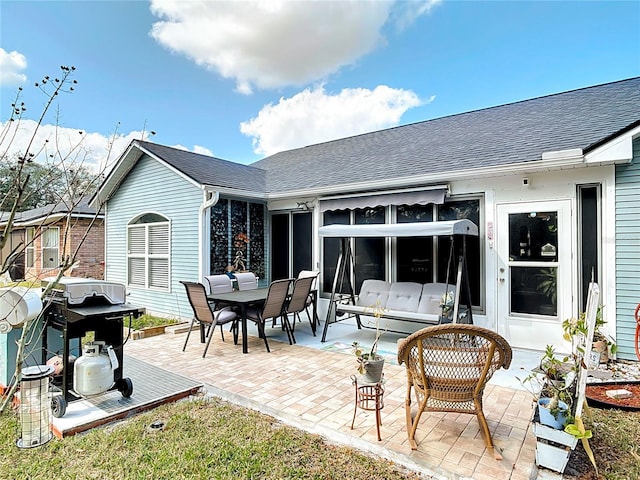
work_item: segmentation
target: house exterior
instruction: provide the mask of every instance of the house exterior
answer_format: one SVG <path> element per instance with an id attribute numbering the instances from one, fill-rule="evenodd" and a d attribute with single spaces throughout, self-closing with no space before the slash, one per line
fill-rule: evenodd
<path id="1" fill-rule="evenodd" d="M 89 206 L 85 198 L 71 209 L 63 202 L 20 212 L 16 216 L 9 240 L 0 254 L 0 262 L 11 256 L 9 274 L 12 280 L 34 280 L 56 275 L 62 258 L 73 254 L 78 247 L 77 262 L 69 274 L 80 277 L 102 279 L 104 266 L 104 216 L 96 213 L 95 208 Z M 0 216 L 0 230 L 6 226 L 6 218 Z"/>
<path id="2" fill-rule="evenodd" d="M 394 223 L 468 218 L 478 225 L 480 236 L 467 247 L 474 309 L 474 322 L 500 332 L 515 347 L 539 349 L 550 343 L 562 346 L 562 321 L 583 312 L 589 280 L 600 283 L 606 331 L 617 341 L 621 358 L 634 358 L 635 307 L 640 301 L 640 288 L 634 278 L 640 256 L 639 188 L 640 178 L 640 77 L 416 123 L 278 153 L 247 166 L 137 140 L 128 147 L 91 202 L 106 207 L 106 280 L 126 283 L 132 301 L 160 314 L 185 317 L 191 315 L 180 280 L 201 280 L 204 275 L 220 273 L 240 254 L 250 270 L 257 271 L 263 282 L 295 275 L 304 268 L 321 270 L 320 292 L 326 306 L 338 253 L 336 239 L 319 239 L 318 227 L 338 223 Z M 447 274 L 448 238 L 369 238 L 353 240 L 356 290 L 365 278 L 421 282 L 442 281 Z"/>

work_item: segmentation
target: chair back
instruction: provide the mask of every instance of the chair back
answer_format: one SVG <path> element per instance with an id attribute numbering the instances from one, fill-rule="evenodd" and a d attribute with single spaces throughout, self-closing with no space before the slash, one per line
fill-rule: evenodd
<path id="1" fill-rule="evenodd" d="M 415 388 L 419 396 L 424 393 L 430 398 L 430 402 L 435 402 L 431 407 L 456 404 L 463 402 L 473 402 L 474 394 L 482 390 L 495 371 L 503 367 L 508 369 L 512 358 L 512 349 L 506 340 L 495 332 L 475 325 L 459 324 L 445 324 L 423 328 L 398 343 L 398 363 L 406 365 L 408 378 Z"/>
<path id="2" fill-rule="evenodd" d="M 231 278 L 225 274 L 220 274 L 218 275 L 205 276 L 210 288 L 210 293 L 213 294 L 225 293 L 229 293 L 233 291 L 233 286 Z"/>
<path id="3" fill-rule="evenodd" d="M 181 281 L 181 282 L 185 287 L 188 299 L 194 312 L 194 315 L 197 320 L 204 323 L 214 323 L 214 316 L 207 298 L 207 293 L 203 284 L 195 282 Z"/>
<path id="4" fill-rule="evenodd" d="M 304 277 L 302 278 L 298 277 L 294 283 L 292 294 L 286 309 L 287 313 L 291 313 L 300 312 L 304 310 L 315 279 L 315 277 Z"/>
<path id="5" fill-rule="evenodd" d="M 283 314 L 291 283 L 292 283 L 293 279 L 274 280 L 270 285 L 269 288 L 262 312 L 262 319 L 272 318 L 276 318 Z"/>
<path id="6" fill-rule="evenodd" d="M 249 290 L 258 288 L 257 279 L 256 275 L 251 272 L 245 272 L 243 273 L 236 273 L 234 274 L 236 278 L 237 282 L 238 290 Z"/>

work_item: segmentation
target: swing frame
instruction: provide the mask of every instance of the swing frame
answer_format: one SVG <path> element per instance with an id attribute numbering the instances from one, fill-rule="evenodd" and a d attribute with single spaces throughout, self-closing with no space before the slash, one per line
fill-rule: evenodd
<path id="1" fill-rule="evenodd" d="M 389 224 L 331 225 L 320 227 L 319 232 L 321 238 L 340 238 L 340 252 L 338 259 L 321 342 L 325 342 L 329 325 L 336 323 L 355 316 L 358 329 L 363 327 L 359 313 L 351 313 L 343 318 L 338 318 L 339 306 L 345 302 L 351 306 L 356 306 L 356 297 L 351 279 L 354 274 L 353 270 L 355 265 L 351 245 L 351 238 L 376 237 L 435 237 L 447 236 L 451 238 L 446 279 L 447 290 L 450 282 L 451 265 L 455 251 L 455 237 L 459 235 L 462 239 L 462 254 L 458 259 L 457 272 L 455 284 L 456 286 L 453 309 L 453 322 L 457 323 L 459 312 L 461 294 L 464 294 L 467 310 L 467 323 L 473 323 L 469 279 L 466 262 L 466 240 L 468 236 L 478 236 L 478 227 L 471 221 L 467 219 L 462 220 Z M 406 320 L 411 322 L 426 323 L 415 319 L 409 311 L 404 315 L 399 317 L 397 313 L 392 318 L 396 320 Z M 380 316 L 385 317 L 385 312 L 379 312 Z M 430 322 L 427 324 L 436 324 L 440 322 Z"/>

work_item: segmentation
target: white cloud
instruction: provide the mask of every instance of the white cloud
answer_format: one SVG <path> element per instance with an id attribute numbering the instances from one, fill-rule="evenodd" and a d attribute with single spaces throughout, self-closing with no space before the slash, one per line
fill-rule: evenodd
<path id="1" fill-rule="evenodd" d="M 20 85 L 26 82 L 27 76 L 22 71 L 26 69 L 27 65 L 26 57 L 22 54 L 16 51 L 8 52 L 1 48 L 0 49 L 0 86 L 15 86 Z"/>
<path id="2" fill-rule="evenodd" d="M 326 94 L 323 86 L 305 90 L 287 99 L 281 98 L 277 105 L 270 104 L 263 107 L 256 118 L 241 123 L 240 128 L 242 133 L 253 138 L 254 151 L 259 154 L 269 155 L 281 151 L 386 128 L 397 125 L 402 115 L 409 109 L 424 104 L 414 92 L 381 85 L 372 90 L 360 88 L 356 89 L 345 89 L 335 95 Z"/>
<path id="3" fill-rule="evenodd" d="M 137 131 L 109 136 L 98 133 L 90 133 L 77 129 L 63 127 L 49 124 L 38 127 L 36 122 L 32 120 L 21 120 L 12 122 L 0 123 L 0 131 L 8 133 L 2 137 L 3 141 L 0 147 L 0 156 L 10 158 L 19 154 L 23 154 L 31 143 L 29 151 L 34 154 L 34 161 L 59 163 L 63 160 L 65 164 L 73 163 L 83 165 L 98 173 L 106 173 L 132 140 L 142 138 L 142 132 Z"/>
<path id="4" fill-rule="evenodd" d="M 300 86 L 323 79 L 347 65 L 352 64 L 384 42 L 381 29 L 390 18 L 392 7 L 397 24 L 400 20 L 404 25 L 427 12 L 437 0 L 413 2 L 375 1 L 279 1 L 273 0 L 229 2 L 213 1 L 151 0 L 151 12 L 163 20 L 153 24 L 151 35 L 160 44 L 227 78 L 235 80 L 237 92 L 251 94 L 255 86 L 262 89 L 276 88 L 289 85 Z"/>

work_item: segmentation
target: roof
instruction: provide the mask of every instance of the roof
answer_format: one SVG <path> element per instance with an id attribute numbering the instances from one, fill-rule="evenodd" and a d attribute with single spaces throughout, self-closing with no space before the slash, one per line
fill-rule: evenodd
<path id="1" fill-rule="evenodd" d="M 543 152 L 580 149 L 585 153 L 612 137 L 640 124 L 640 77 L 615 82 L 411 124 L 282 152 L 260 160 L 251 165 L 268 170 L 267 183 L 269 192 L 285 192 L 289 190 L 309 189 L 352 184 L 356 182 L 378 182 L 386 179 L 411 177 L 423 173 L 442 174 L 444 179 L 449 172 L 526 163 L 541 160 Z"/>
<path id="2" fill-rule="evenodd" d="M 357 191 L 358 184 L 365 190 L 387 187 L 392 184 L 408 187 L 426 183 L 417 176 L 427 176 L 434 182 L 448 182 L 455 173 L 466 172 L 470 177 L 482 169 L 498 169 L 525 165 L 543 159 L 543 153 L 569 151 L 586 153 L 640 125 L 640 77 L 628 79 L 406 125 L 277 153 L 247 166 L 230 161 L 135 139 L 124 152 L 92 201 L 105 201 L 116 191 L 120 183 L 143 154 L 148 153 L 185 175 L 197 185 L 232 189 L 276 197 L 280 196 Z"/>
<path id="3" fill-rule="evenodd" d="M 14 222 L 14 226 L 25 226 L 31 224 L 36 224 L 40 223 L 44 220 L 52 220 L 68 215 L 70 205 L 62 201 L 57 203 L 45 205 L 45 206 L 23 211 L 17 213 Z M 88 198 L 83 198 L 74 206 L 71 212 L 71 217 L 93 217 L 97 210 L 88 204 Z M 0 225 L 4 223 L 8 220 L 9 212 L 3 212 L 0 218 Z M 104 217 L 102 213 L 97 216 Z"/>
<path id="4" fill-rule="evenodd" d="M 184 150 L 165 146 L 145 141 L 136 141 L 140 146 L 187 176 L 197 183 L 209 186 L 227 187 L 242 190 L 265 192 L 265 172 L 258 168 Z"/>

